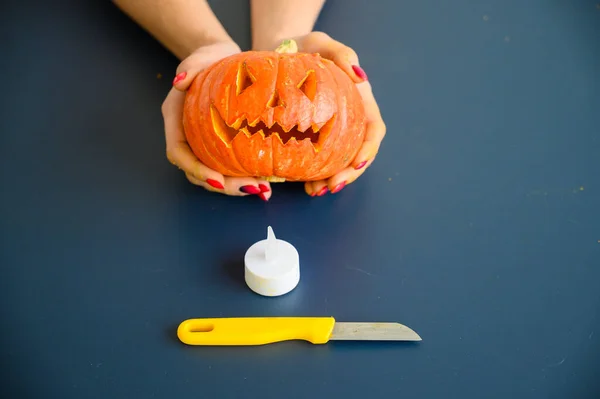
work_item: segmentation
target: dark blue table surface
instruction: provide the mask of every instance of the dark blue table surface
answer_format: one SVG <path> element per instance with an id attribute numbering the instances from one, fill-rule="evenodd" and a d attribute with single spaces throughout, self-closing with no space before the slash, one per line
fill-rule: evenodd
<path id="1" fill-rule="evenodd" d="M 2 83 L 0 156 L 1 212 L 0 278 L 2 398 L 220 398 L 395 397 L 418 398 L 600 398 L 600 391 L 600 289 L 600 8 L 596 1 L 499 0 L 475 1 L 331 1 L 326 6 L 316 27 L 355 48 L 369 76 L 389 130 L 377 160 L 361 178 L 337 195 L 311 199 L 298 184 L 276 185 L 270 204 L 255 198 L 222 197 L 191 185 L 166 159 L 161 108 L 178 61 L 109 2 L 50 2 L 30 8 L 28 3 L 4 3 L 0 15 Z M 298 341 L 260 347 L 208 348 L 183 346 L 175 336 L 177 324 L 190 317 L 287 316 L 333 316 L 342 321 L 400 321 L 423 335 L 421 344 L 340 342 L 318 347 Z M 255 296 L 243 283 L 243 255 L 248 246 L 265 236 L 267 225 L 300 250 L 302 279 L 296 290 L 280 299 Z M 248 1 L 212 1 L 216 12 L 244 50 L 250 46 Z"/>

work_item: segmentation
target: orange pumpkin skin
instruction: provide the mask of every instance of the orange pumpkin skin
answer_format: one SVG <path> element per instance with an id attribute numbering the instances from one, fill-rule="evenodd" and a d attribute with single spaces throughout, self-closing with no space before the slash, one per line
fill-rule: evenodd
<path id="1" fill-rule="evenodd" d="M 364 139 L 366 124 L 362 98 L 354 83 L 341 68 L 317 54 L 258 51 L 248 51 L 228 57 L 212 65 L 197 76 L 187 91 L 183 115 L 183 126 L 187 141 L 196 157 L 208 167 L 227 176 L 249 176 L 275 181 L 312 181 L 328 178 L 351 164 Z"/>

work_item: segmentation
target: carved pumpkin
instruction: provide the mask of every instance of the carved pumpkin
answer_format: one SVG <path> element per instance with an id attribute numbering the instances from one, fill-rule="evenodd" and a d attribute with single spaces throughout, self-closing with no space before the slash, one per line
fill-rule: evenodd
<path id="1" fill-rule="evenodd" d="M 272 181 L 307 181 L 324 179 L 333 175 L 350 164 L 361 146 L 365 132 L 365 117 L 362 99 L 353 81 L 337 65 L 317 54 L 297 53 L 294 41 L 286 41 L 275 51 L 248 51 L 228 57 L 214 64 L 197 76 L 186 94 L 183 123 L 187 140 L 194 154 L 207 166 L 227 176 L 247 176 L 263 178 Z"/>

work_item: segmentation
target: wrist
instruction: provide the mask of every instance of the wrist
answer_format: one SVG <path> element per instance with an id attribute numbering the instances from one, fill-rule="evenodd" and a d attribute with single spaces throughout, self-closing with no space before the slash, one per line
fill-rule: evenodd
<path id="1" fill-rule="evenodd" d="M 325 0 L 251 0 L 251 20 L 253 49 L 258 50 L 274 50 L 284 39 L 292 39 L 301 37 L 311 33 Z"/>
<path id="2" fill-rule="evenodd" d="M 216 35 L 212 34 L 206 34 L 202 32 L 193 37 L 186 43 L 185 43 L 180 55 L 179 58 L 183 59 L 185 58 L 198 49 L 204 47 L 219 45 L 227 46 L 232 48 L 232 52 L 241 52 L 239 45 L 227 34 Z"/>
<path id="3" fill-rule="evenodd" d="M 252 50 L 257 51 L 272 51 L 277 47 L 277 43 L 281 43 L 279 39 L 272 39 L 270 40 L 261 40 L 253 41 L 252 44 Z"/>
<path id="4" fill-rule="evenodd" d="M 306 35 L 311 32 L 305 32 L 307 33 L 284 35 L 285 34 L 271 36 L 272 37 L 253 40 L 252 45 L 252 50 L 257 51 L 273 51 L 282 44 L 283 40 L 292 39 L 297 41 L 299 37 Z"/>

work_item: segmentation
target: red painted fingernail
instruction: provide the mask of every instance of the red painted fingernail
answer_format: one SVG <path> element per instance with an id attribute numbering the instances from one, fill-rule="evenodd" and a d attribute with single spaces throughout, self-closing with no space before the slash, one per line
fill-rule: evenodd
<path id="1" fill-rule="evenodd" d="M 174 85 L 185 79 L 186 75 L 187 77 L 187 72 L 182 72 L 178 74 L 174 77 L 173 84 Z"/>
<path id="2" fill-rule="evenodd" d="M 219 189 L 223 189 L 224 187 L 219 181 L 211 179 L 207 179 L 206 182 L 213 187 Z"/>
<path id="3" fill-rule="evenodd" d="M 367 161 L 364 161 L 360 163 L 356 166 L 356 168 L 354 169 L 358 170 L 364 167 L 367 163 Z"/>
<path id="4" fill-rule="evenodd" d="M 267 186 L 263 184 L 259 184 L 259 188 L 262 193 L 267 192 L 271 191 L 270 190 L 268 186 L 267 188 Z"/>
<path id="5" fill-rule="evenodd" d="M 344 181 L 335 186 L 331 193 L 334 194 L 340 191 L 345 187 L 346 183 L 346 181 Z"/>
<path id="6" fill-rule="evenodd" d="M 356 75 L 363 80 L 368 80 L 367 74 L 365 72 L 361 67 L 357 65 L 353 65 L 352 68 Z"/>
<path id="7" fill-rule="evenodd" d="M 261 190 L 257 187 L 251 185 L 248 185 L 240 187 L 240 191 L 249 194 L 257 194 L 261 193 Z"/>
<path id="8" fill-rule="evenodd" d="M 320 190 L 318 191 L 316 195 L 318 196 L 322 196 L 326 194 L 328 192 L 328 188 L 329 187 L 325 186 Z"/>
<path id="9" fill-rule="evenodd" d="M 264 193 L 261 193 L 257 195 L 264 201 L 268 201 L 268 199 Z"/>

